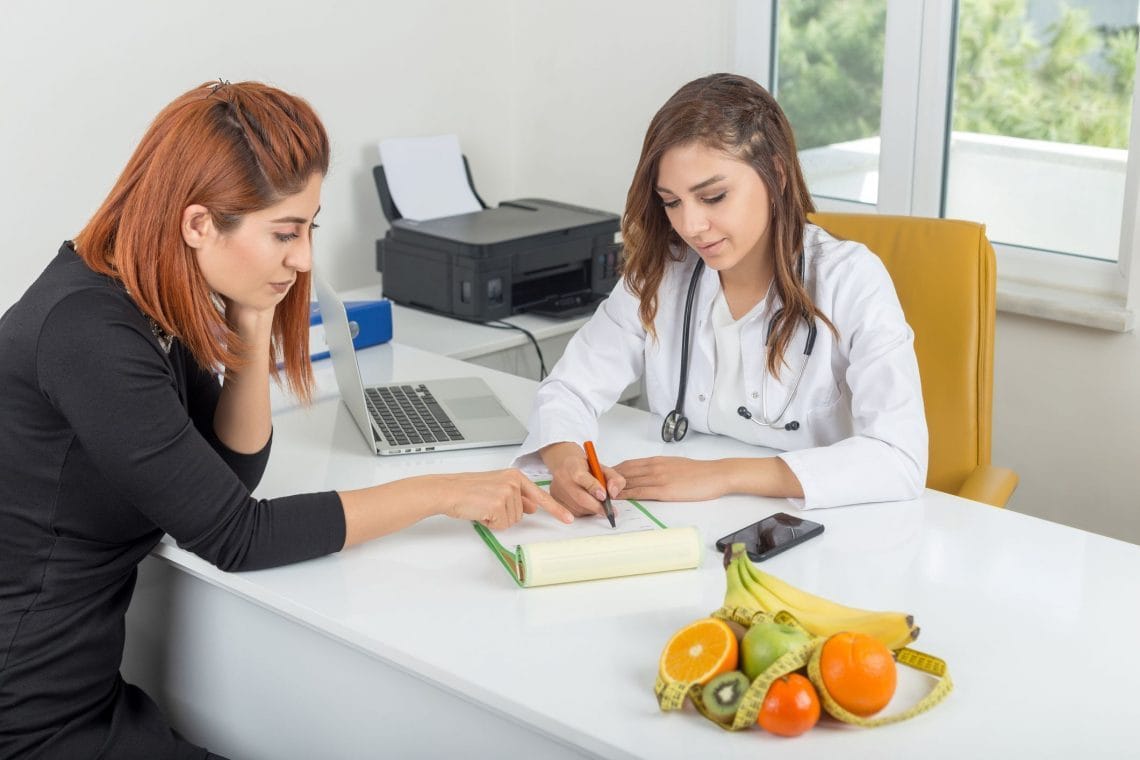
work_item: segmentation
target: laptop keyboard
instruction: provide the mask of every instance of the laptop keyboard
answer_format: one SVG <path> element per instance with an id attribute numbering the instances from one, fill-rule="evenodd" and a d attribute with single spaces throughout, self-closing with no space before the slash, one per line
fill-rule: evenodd
<path id="1" fill-rule="evenodd" d="M 365 389 L 365 395 L 369 410 L 387 442 L 394 445 L 402 445 L 456 441 L 465 439 L 453 422 L 424 384 L 416 385 L 370 387 Z"/>

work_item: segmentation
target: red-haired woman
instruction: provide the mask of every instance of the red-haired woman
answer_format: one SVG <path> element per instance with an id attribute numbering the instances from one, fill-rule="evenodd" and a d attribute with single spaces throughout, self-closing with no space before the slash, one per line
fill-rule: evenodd
<path id="1" fill-rule="evenodd" d="M 804 508 L 913 498 L 925 485 L 928 439 L 912 332 L 906 323 L 890 279 L 880 260 L 862 245 L 835 239 L 806 219 L 813 206 L 799 164 L 792 130 L 780 107 L 765 89 L 745 77 L 718 73 L 683 85 L 652 118 L 628 195 L 622 228 L 625 247 L 624 279 L 575 337 L 537 395 L 522 459 L 539 456 L 553 475 L 552 494 L 578 514 L 597 513 L 603 489 L 590 474 L 579 442 L 595 437 L 597 416 L 614 404 L 623 389 L 643 375 L 650 411 L 663 416 L 662 437 L 669 443 L 681 440 L 689 428 L 784 451 L 778 455 L 704 461 L 663 455 L 623 462 L 607 472 L 611 495 L 660 500 L 705 500 L 731 492 L 798 498 Z"/>
<path id="2" fill-rule="evenodd" d="M 267 462 L 271 434 L 269 380 L 281 360 L 290 386 L 302 400 L 309 397 L 308 329 L 311 241 L 330 153 L 326 131 L 306 101 L 259 83 L 216 83 L 195 88 L 166 107 L 149 128 L 110 194 L 74 242 L 66 242 L 27 292 L 0 320 L 0 582 L 0 757 L 202 758 L 208 755 L 173 732 L 151 699 L 119 677 L 125 621 L 139 563 L 166 532 L 183 546 L 226 570 L 262 568 L 317 557 L 401 528 L 435 512 L 503 528 L 539 506 L 562 510 L 516 470 L 408 479 L 357 491 L 316 493 L 270 500 L 251 498 Z"/>

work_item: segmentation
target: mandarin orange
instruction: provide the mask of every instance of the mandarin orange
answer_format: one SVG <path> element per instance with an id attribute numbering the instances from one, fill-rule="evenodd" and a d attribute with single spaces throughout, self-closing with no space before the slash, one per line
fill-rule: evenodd
<path id="1" fill-rule="evenodd" d="M 757 722 L 764 730 L 777 735 L 787 737 L 799 736 L 814 727 L 820 718 L 821 708 L 815 688 L 807 678 L 797 673 L 793 673 L 777 679 L 770 685 L 757 718 Z"/>

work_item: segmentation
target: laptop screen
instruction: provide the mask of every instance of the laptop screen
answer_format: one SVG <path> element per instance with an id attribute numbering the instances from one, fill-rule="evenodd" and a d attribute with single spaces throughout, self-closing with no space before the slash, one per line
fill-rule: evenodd
<path id="1" fill-rule="evenodd" d="M 375 441 L 375 436 L 365 402 L 363 383 L 352 342 L 351 332 L 346 311 L 342 301 L 328 284 L 314 269 L 312 276 L 325 333 L 325 337 L 329 350 L 340 395 L 367 441 Z"/>

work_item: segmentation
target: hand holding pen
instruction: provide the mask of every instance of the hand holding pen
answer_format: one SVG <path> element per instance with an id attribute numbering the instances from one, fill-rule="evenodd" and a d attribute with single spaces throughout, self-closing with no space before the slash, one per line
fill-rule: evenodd
<path id="1" fill-rule="evenodd" d="M 587 458 L 587 462 L 591 473 L 601 486 L 603 493 L 603 503 L 604 513 L 612 528 L 616 526 L 614 511 L 607 484 L 606 477 L 598 460 L 594 446 L 591 441 L 586 441 L 584 447 Z"/>
<path id="2" fill-rule="evenodd" d="M 550 493 L 557 501 L 577 516 L 604 515 L 604 500 L 607 494 L 615 499 L 625 486 L 625 478 L 612 468 L 602 466 L 604 481 L 592 475 L 582 446 L 568 441 L 547 446 L 538 452 L 552 477 Z"/>

